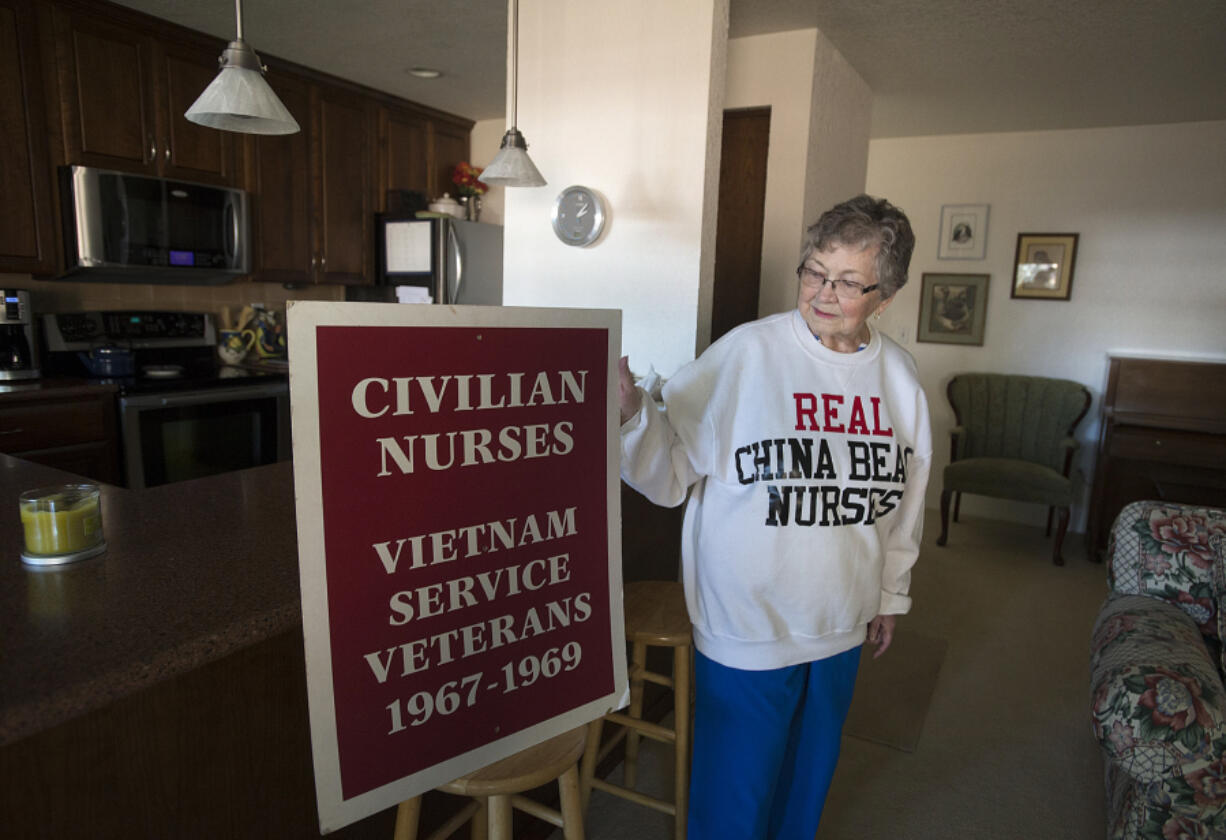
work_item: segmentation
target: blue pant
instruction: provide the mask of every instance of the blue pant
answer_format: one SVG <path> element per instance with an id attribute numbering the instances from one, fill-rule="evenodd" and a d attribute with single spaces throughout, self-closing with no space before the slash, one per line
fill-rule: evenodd
<path id="1" fill-rule="evenodd" d="M 826 659 L 780 669 L 751 671 L 728 668 L 695 651 L 696 700 L 688 829 L 690 840 L 813 840 L 838 758 L 842 728 L 850 705 L 860 658 L 859 647 Z"/>

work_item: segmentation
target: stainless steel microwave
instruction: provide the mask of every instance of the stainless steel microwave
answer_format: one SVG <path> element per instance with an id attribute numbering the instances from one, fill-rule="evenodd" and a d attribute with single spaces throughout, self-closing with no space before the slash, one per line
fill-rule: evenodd
<path id="1" fill-rule="evenodd" d="M 65 279 L 148 283 L 221 284 L 250 273 L 250 200 L 246 191 L 78 166 L 67 166 L 60 168 L 65 251 Z"/>

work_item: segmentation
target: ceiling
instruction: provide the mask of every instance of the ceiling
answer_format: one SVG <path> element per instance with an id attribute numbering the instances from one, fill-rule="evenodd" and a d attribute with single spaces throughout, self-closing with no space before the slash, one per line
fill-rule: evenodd
<path id="1" fill-rule="evenodd" d="M 1226 2 L 1220 0 L 879 0 L 730 0 L 730 36 L 736 37 L 817 26 L 874 90 L 873 137 L 1067 128 L 1226 119 Z M 263 57 L 277 56 L 472 119 L 500 118 L 505 110 L 506 5 L 498 0 L 250 0 L 243 5 L 244 37 Z M 233 4 L 227 0 L 118 0 L 123 5 L 229 40 L 235 35 Z M 444 76 L 434 81 L 417 80 L 405 71 L 417 65 L 440 69 Z"/>

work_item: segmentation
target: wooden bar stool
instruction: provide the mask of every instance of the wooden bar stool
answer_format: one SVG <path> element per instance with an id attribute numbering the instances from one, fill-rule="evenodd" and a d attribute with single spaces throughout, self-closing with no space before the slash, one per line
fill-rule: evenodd
<path id="1" fill-rule="evenodd" d="M 444 840 L 473 818 L 472 835 L 473 839 L 512 840 L 512 807 L 517 808 L 562 829 L 565 840 L 583 840 L 583 816 L 578 765 L 585 748 L 588 727 L 581 726 L 439 787 L 439 791 L 474 798 L 462 810 L 436 830 L 427 840 Z M 416 840 L 421 804 L 421 796 L 399 803 L 393 840 Z M 519 794 L 556 779 L 559 784 L 561 812 Z"/>
<path id="2" fill-rule="evenodd" d="M 690 739 L 690 702 L 692 631 L 681 583 L 668 581 L 637 581 L 624 586 L 625 634 L 633 648 L 629 672 L 630 702 L 628 713 L 612 712 L 590 724 L 587 748 L 583 757 L 581 776 L 584 810 L 594 788 L 674 816 L 676 839 L 686 838 Z M 636 791 L 638 746 L 642 736 L 674 745 L 674 801 L 670 802 Z M 672 729 L 642 720 L 644 681 L 671 688 L 673 692 L 674 720 Z M 623 737 L 626 743 L 622 786 L 596 777 L 596 765 Z M 673 648 L 673 677 L 646 670 L 647 646 Z M 601 747 L 602 724 L 607 721 L 623 727 L 609 743 Z"/>

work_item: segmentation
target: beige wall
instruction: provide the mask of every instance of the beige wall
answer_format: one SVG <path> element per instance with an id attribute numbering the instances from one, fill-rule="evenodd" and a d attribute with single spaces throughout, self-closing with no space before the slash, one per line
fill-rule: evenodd
<path id="1" fill-rule="evenodd" d="M 715 204 L 723 109 L 768 106 L 772 109 L 759 313 L 777 312 L 795 305 L 794 269 L 807 223 L 830 204 L 864 190 L 872 92 L 819 31 L 805 30 L 726 41 L 726 3 L 707 0 L 670 4 L 633 3 L 604 9 L 544 0 L 521 5 L 519 126 L 531 144 L 530 153 L 550 184 L 538 190 L 490 190 L 486 213 L 502 199 L 506 204 L 482 218 L 506 223 L 505 300 L 507 304 L 611 307 L 623 310 L 623 348 L 639 373 L 651 365 L 667 376 L 705 347 L 709 325 L 710 284 L 714 267 Z M 548 223 L 553 200 L 563 187 L 582 182 L 605 193 L 613 210 L 607 233 L 593 248 L 573 249 L 556 242 Z M 492 157 L 505 124 L 496 120 L 478 124 L 473 131 L 473 157 L 482 163 Z M 581 65 L 595 68 L 592 73 L 568 74 L 565 68 Z M 600 31 L 599 44 L 577 35 L 585 31 Z"/>
<path id="2" fill-rule="evenodd" d="M 766 107 L 771 108 L 763 230 L 759 301 L 759 314 L 778 312 L 795 304 L 795 278 L 793 274 L 804 228 L 805 181 L 803 177 L 807 164 L 814 60 L 817 30 L 811 29 L 730 40 L 725 105 L 727 109 Z"/>
<path id="3" fill-rule="evenodd" d="M 873 95 L 871 89 L 827 39 L 818 31 L 816 40 L 807 167 L 805 171 L 805 203 L 804 218 L 809 225 L 824 211 L 839 202 L 863 192 L 866 181 Z"/>
<path id="4" fill-rule="evenodd" d="M 1066 131 L 1027 132 L 874 140 L 869 147 L 868 190 L 897 202 L 909 215 L 918 238 L 909 281 L 880 321 L 884 330 L 903 342 L 915 356 L 932 406 L 935 456 L 928 505 L 936 506 L 953 416 L 944 395 L 949 377 L 963 370 L 1055 376 L 1082 382 L 1095 399 L 1077 437 L 1083 443 L 1078 461 L 1086 476 L 1091 476 L 1109 352 L 1226 360 L 1226 286 L 1222 269 L 1226 264 L 1226 171 L 1226 121 Z M 983 348 L 915 342 L 922 279 L 924 272 L 985 273 L 990 275 Z M 1018 232 L 1074 232 L 1081 235 L 1069 302 L 1011 299 L 1010 281 Z M 936 259 L 942 204 L 989 203 L 986 259 L 977 261 Z M 965 497 L 964 512 L 1041 524 L 1046 513 L 1038 507 Z M 1074 509 L 1074 529 L 1084 530 L 1085 503 Z"/>
<path id="5" fill-rule="evenodd" d="M 483 168 L 490 163 L 499 150 L 501 139 L 506 129 L 505 119 L 501 118 L 476 121 L 470 135 L 470 148 L 471 162 L 475 165 Z M 504 202 L 505 188 L 492 186 L 482 198 L 482 208 L 481 221 L 494 224 L 502 224 L 504 217 Z"/>
<path id="6" fill-rule="evenodd" d="M 867 164 L 871 91 L 829 42 L 816 28 L 730 40 L 725 108 L 770 107 L 771 113 L 759 306 L 759 314 L 769 314 L 794 307 L 796 299 L 796 267 L 805 229 L 827 207 L 863 190 Z"/>
<path id="7" fill-rule="evenodd" d="M 679 0 L 667 3 L 633 0 L 612 4 L 577 3 L 560 0 L 526 0 L 520 4 L 518 123 L 530 146 L 530 155 L 549 183 L 545 188 L 505 190 L 504 302 L 509 305 L 612 308 L 623 310 L 623 347 L 636 371 L 646 371 L 649 364 L 668 374 L 693 357 L 700 342 L 699 313 L 713 270 L 713 208 L 717 186 L 728 0 Z M 550 225 L 551 208 L 559 191 L 572 184 L 588 185 L 605 195 L 611 212 L 603 238 L 588 248 L 569 247 L 556 240 Z"/>

